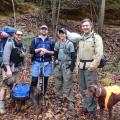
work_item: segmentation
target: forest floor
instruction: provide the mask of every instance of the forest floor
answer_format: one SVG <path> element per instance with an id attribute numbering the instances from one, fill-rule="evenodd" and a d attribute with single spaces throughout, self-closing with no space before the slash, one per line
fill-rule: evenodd
<path id="1" fill-rule="evenodd" d="M 27 101 L 26 102 L 25 106 L 22 106 L 22 108 L 20 112 L 17 112 L 15 107 L 11 104 L 11 100 L 10 99 L 6 99 L 6 106 L 7 114 L 3 115 L 0 116 L 0 120 L 93 120 L 89 118 L 89 116 L 83 114 L 81 111 L 83 105 L 82 100 L 82 98 L 79 92 L 79 88 L 77 83 L 76 76 L 77 75 L 73 74 L 73 88 L 75 100 L 74 102 L 75 104 L 74 112 L 68 112 L 67 109 L 67 103 L 66 96 L 63 103 L 61 103 L 55 99 L 54 87 L 55 79 L 53 79 L 53 77 L 50 78 L 48 87 L 47 96 L 48 94 L 48 99 L 41 99 L 39 106 L 34 106 Z M 113 109 L 113 120 L 120 120 L 119 115 L 120 117 L 120 102 L 116 104 Z M 108 112 L 106 111 L 104 111 L 104 120 L 107 120 L 108 116 Z M 98 119 L 99 117 L 99 107 L 98 109 Z M 65 97 L 65 94 L 64 95 Z"/>

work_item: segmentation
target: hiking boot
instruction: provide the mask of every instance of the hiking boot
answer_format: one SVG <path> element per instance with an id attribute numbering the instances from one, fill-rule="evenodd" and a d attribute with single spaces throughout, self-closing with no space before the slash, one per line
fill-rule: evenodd
<path id="1" fill-rule="evenodd" d="M 31 89 L 30 98 L 34 105 L 37 105 L 39 100 L 39 96 L 37 87 L 31 87 Z"/>
<path id="2" fill-rule="evenodd" d="M 74 109 L 74 103 L 72 102 L 68 102 L 68 111 L 73 111 Z"/>
<path id="3" fill-rule="evenodd" d="M 5 114 L 6 112 L 5 108 L 0 108 L 0 114 Z"/>

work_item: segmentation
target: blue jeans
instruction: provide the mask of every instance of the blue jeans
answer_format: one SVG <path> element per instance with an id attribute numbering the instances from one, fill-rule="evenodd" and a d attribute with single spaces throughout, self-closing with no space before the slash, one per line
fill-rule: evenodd
<path id="1" fill-rule="evenodd" d="M 41 62 L 33 61 L 32 66 L 32 68 L 31 75 L 35 77 L 40 77 L 38 76 L 43 75 L 45 77 L 49 77 L 52 73 L 52 64 L 49 62 Z"/>

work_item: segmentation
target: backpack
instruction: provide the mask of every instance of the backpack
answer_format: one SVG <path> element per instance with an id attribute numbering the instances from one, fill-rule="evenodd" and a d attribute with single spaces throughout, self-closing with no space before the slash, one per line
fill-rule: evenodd
<path id="1" fill-rule="evenodd" d="M 6 38 L 3 39 L 5 40 L 0 39 L 0 68 L 2 66 L 3 60 L 3 55 L 4 47 L 8 38 L 7 36 Z M 16 31 L 17 30 L 13 27 L 9 26 L 4 26 L 1 30 L 1 31 L 6 33 L 10 36 L 12 36 Z"/>
<path id="2" fill-rule="evenodd" d="M 66 30 L 67 34 L 67 39 L 74 43 L 80 42 L 78 41 L 81 39 L 81 35 L 77 33 L 73 32 L 68 32 L 70 31 Z"/>
<path id="3" fill-rule="evenodd" d="M 14 63 L 16 68 L 17 66 L 21 65 L 20 64 L 24 62 L 23 48 L 23 43 L 21 47 L 18 47 L 16 46 L 14 41 L 12 39 L 13 44 L 13 48 L 11 52 L 10 59 L 10 61 Z"/>
<path id="4" fill-rule="evenodd" d="M 3 51 L 4 47 L 3 49 L 3 43 L 1 39 L 0 42 L 0 66 L 2 64 L 3 60 Z"/>
<path id="5" fill-rule="evenodd" d="M 15 100 L 21 100 L 19 101 L 27 100 L 29 98 L 30 92 L 30 87 L 29 83 L 18 83 L 14 85 L 12 89 L 12 98 Z"/>
<path id="6" fill-rule="evenodd" d="M 24 69 L 21 69 L 21 73 L 20 76 L 21 78 L 18 84 L 17 82 L 13 87 L 11 93 L 12 98 L 15 100 L 23 101 L 28 99 L 30 95 L 30 84 L 26 82 L 26 73 Z"/>
<path id="7" fill-rule="evenodd" d="M 103 55 L 100 61 L 100 63 L 98 67 L 99 68 L 103 68 L 107 63 L 107 58 L 104 52 Z M 96 41 L 95 34 L 97 33 L 93 33 L 92 37 L 94 42 L 94 46 L 95 48 Z"/>
<path id="8" fill-rule="evenodd" d="M 6 41 L 7 40 L 0 40 L 0 66 L 2 66 L 3 60 L 3 54 L 4 48 Z"/>

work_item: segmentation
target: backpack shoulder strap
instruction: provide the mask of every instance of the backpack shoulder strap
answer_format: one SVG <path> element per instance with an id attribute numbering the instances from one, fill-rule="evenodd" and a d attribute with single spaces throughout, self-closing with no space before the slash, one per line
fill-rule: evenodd
<path id="1" fill-rule="evenodd" d="M 14 41 L 15 40 L 12 40 L 13 48 L 16 48 Z"/>
<path id="2" fill-rule="evenodd" d="M 12 43 L 12 47 L 15 48 L 16 48 L 13 38 L 9 37 L 8 36 L 7 42 L 11 42 Z"/>
<path id="3" fill-rule="evenodd" d="M 54 44 L 55 44 L 53 40 L 50 40 L 51 44 L 50 45 L 51 50 L 54 50 Z"/>
<path id="4" fill-rule="evenodd" d="M 97 33 L 94 32 L 92 35 L 92 38 L 94 43 L 94 47 L 96 47 L 96 37 L 95 37 Z"/>
<path id="5" fill-rule="evenodd" d="M 35 37 L 34 40 L 34 46 L 37 47 L 37 43 L 38 43 L 37 37 Z"/>
<path id="6" fill-rule="evenodd" d="M 2 40 L 0 40 L 0 52 L 3 52 L 4 48 L 4 44 Z"/>
<path id="7" fill-rule="evenodd" d="M 93 47 L 94 45 L 94 51 L 95 53 L 96 42 L 95 33 L 96 35 L 95 31 L 92 35 L 92 38 L 94 43 Z"/>
<path id="8" fill-rule="evenodd" d="M 96 43 L 95 33 L 96 35 L 95 31 L 92 35 L 92 36 L 94 43 L 95 45 Z"/>

